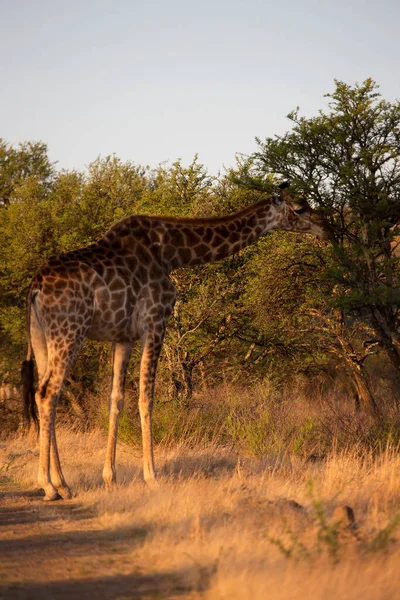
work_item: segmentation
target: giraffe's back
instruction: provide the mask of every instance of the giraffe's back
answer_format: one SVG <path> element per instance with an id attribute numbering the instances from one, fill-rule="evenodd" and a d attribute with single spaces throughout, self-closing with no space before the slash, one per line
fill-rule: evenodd
<path id="1" fill-rule="evenodd" d="M 41 321 L 47 328 L 47 320 L 55 330 L 54 322 L 65 326 L 65 319 L 69 319 L 73 325 L 87 330 L 85 335 L 91 339 L 108 341 L 132 341 L 141 335 L 147 319 L 166 319 L 175 300 L 175 291 L 157 256 L 150 248 L 132 237 L 126 237 L 107 244 L 102 240 L 97 244 L 50 259 L 35 277 L 32 283 L 32 290 Z"/>

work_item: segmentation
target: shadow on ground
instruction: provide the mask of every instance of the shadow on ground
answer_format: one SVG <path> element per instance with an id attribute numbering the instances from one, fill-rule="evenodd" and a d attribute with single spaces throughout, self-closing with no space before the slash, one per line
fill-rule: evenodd
<path id="1" fill-rule="evenodd" d="M 18 505 L 18 507 L 0 507 L 0 527 L 11 525 L 17 525 L 44 522 L 58 521 L 60 518 L 67 517 L 69 521 L 79 521 L 89 519 L 94 513 L 92 509 L 78 504 L 61 504 L 49 507 L 47 510 L 43 510 L 41 505 L 33 506 L 32 505 L 24 506 Z M 21 494 L 18 498 L 27 498 L 32 497 L 27 494 Z M 0 494 L 0 504 L 2 499 Z"/>
<path id="2" fill-rule="evenodd" d="M 230 457 L 222 456 L 218 457 L 211 452 L 203 453 L 199 456 L 182 455 L 170 460 L 163 465 L 159 471 L 160 475 L 168 478 L 172 477 L 184 480 L 193 478 L 193 476 L 218 477 L 234 471 L 238 462 Z"/>
<path id="3" fill-rule="evenodd" d="M 167 599 L 172 597 L 183 596 L 188 597 L 189 591 L 200 591 L 207 588 L 210 573 L 202 572 L 196 569 L 179 572 L 164 572 L 145 575 L 137 574 L 109 576 L 101 578 L 93 578 L 65 581 L 53 581 L 42 583 L 27 582 L 22 585 L 0 586 L 0 600 L 7 599 L 26 600 L 39 599 L 43 600 L 79 598 L 79 600 L 94 599 L 109 600 L 121 598 L 125 600 L 142 598 L 147 599 Z"/>
<path id="4" fill-rule="evenodd" d="M 25 536 L 21 538 L 0 540 L 0 555 L 3 560 L 17 559 L 18 557 L 23 561 L 24 555 L 28 557 L 37 555 L 41 552 L 56 552 L 60 555 L 84 556 L 95 554 L 109 553 L 113 542 L 119 545 L 123 542 L 128 543 L 130 549 L 142 544 L 148 534 L 147 530 L 139 528 L 92 531 L 88 530 L 77 530 L 65 532 L 56 531 L 52 534 Z"/>

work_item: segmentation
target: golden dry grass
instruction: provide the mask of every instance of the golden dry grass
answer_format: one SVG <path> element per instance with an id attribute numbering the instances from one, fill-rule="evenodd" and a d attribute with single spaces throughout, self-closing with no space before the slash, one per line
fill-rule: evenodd
<path id="1" fill-rule="evenodd" d="M 161 486 L 151 491 L 142 483 L 140 450 L 122 445 L 118 448 L 119 484 L 111 493 L 103 488 L 101 478 L 102 464 L 105 452 L 105 435 L 99 431 L 80 434 L 62 428 L 59 432 L 59 444 L 66 476 L 76 495 L 73 500 L 47 504 L 29 491 L 36 489 L 37 447 L 33 438 L 16 437 L 1 446 L 0 459 L 2 482 L 0 552 L 1 597 L 20 598 L 203 598 L 207 600 L 266 599 L 393 599 L 399 597 L 398 578 L 400 567 L 398 524 L 400 507 L 400 455 L 393 449 L 376 456 L 363 454 L 360 449 L 330 455 L 323 461 L 313 462 L 287 455 L 270 461 L 241 458 L 224 448 L 157 448 L 156 454 Z M 350 505 L 355 512 L 355 526 L 337 523 L 331 515 L 337 505 Z"/>

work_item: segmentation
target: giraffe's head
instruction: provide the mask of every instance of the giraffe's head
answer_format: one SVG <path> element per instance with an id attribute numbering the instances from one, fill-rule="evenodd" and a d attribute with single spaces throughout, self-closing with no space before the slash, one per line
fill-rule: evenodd
<path id="1" fill-rule="evenodd" d="M 327 241 L 332 240 L 333 234 L 329 224 L 318 212 L 312 209 L 304 198 L 296 200 L 288 190 L 289 184 L 285 182 L 280 187 L 280 193 L 276 201 L 277 212 L 276 216 L 279 228 L 294 232 L 313 234 L 320 239 Z"/>

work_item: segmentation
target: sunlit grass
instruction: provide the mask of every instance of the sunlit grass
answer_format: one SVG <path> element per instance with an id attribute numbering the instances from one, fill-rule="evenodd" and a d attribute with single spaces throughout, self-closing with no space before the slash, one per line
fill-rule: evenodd
<path id="1" fill-rule="evenodd" d="M 79 433 L 60 427 L 58 434 L 60 451 L 66 477 L 77 497 L 70 503 L 88 514 L 79 526 L 88 530 L 116 532 L 128 547 L 124 555 L 124 570 L 130 561 L 143 572 L 175 572 L 183 586 L 208 599 L 321 598 L 370 599 L 395 598 L 398 592 L 400 484 L 400 457 L 395 448 L 388 447 L 380 454 L 358 448 L 333 450 L 322 460 L 312 461 L 297 454 L 257 459 L 211 443 L 193 447 L 193 443 L 176 445 L 157 445 L 156 450 L 160 486 L 152 491 L 142 482 L 140 449 L 119 443 L 118 454 L 118 485 L 111 491 L 105 490 L 100 476 L 105 452 L 105 435 L 101 430 Z M 28 488 L 36 488 L 37 447 L 35 438 L 15 437 L 1 451 L 1 473 Z M 355 512 L 355 526 L 335 522 L 332 516 L 335 507 L 349 505 Z M 77 523 L 66 514 L 58 519 L 57 529 L 74 533 Z M 115 547 L 109 549 L 113 573 L 118 573 L 122 566 L 118 559 L 118 542 Z M 54 510 L 53 506 L 44 505 L 40 510 Z M 136 544 L 129 550 L 130 535 Z"/>

